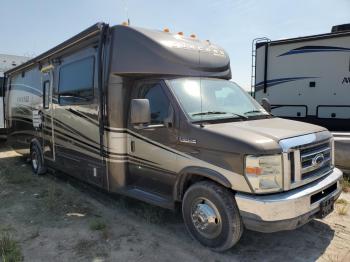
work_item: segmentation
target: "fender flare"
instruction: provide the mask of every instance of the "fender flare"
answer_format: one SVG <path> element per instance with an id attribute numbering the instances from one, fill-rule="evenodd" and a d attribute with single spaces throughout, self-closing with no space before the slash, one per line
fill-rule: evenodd
<path id="1" fill-rule="evenodd" d="M 214 170 L 208 168 L 195 166 L 190 166 L 181 170 L 176 181 L 174 189 L 174 199 L 180 201 L 182 200 L 183 192 L 184 194 L 183 189 L 188 178 L 192 175 L 198 176 L 210 179 L 227 188 L 232 188 L 232 184 L 231 183 L 225 176 L 218 172 Z"/>

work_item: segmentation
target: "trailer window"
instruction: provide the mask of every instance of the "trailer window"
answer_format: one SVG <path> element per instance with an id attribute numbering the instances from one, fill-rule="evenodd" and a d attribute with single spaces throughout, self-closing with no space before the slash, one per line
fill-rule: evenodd
<path id="1" fill-rule="evenodd" d="M 141 92 L 140 97 L 143 98 L 148 99 L 150 104 L 151 114 L 151 124 L 163 124 L 166 117 L 167 118 L 169 114 L 170 101 L 162 89 L 162 87 L 160 83 L 155 83 L 157 84 L 149 84 L 145 85 L 141 88 Z"/>
<path id="2" fill-rule="evenodd" d="M 94 57 L 88 57 L 62 66 L 60 69 L 59 78 L 59 100 L 60 104 L 66 104 L 79 103 L 89 101 L 93 97 L 94 79 Z"/>
<path id="3" fill-rule="evenodd" d="M 0 77 L 0 97 L 4 96 L 3 93 L 3 86 L 4 78 L 2 77 Z"/>

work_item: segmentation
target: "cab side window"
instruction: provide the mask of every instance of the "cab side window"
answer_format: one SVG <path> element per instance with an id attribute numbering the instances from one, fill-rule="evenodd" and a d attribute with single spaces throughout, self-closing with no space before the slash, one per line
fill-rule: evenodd
<path id="1" fill-rule="evenodd" d="M 167 96 L 164 91 L 163 92 L 162 85 L 159 83 L 156 83 L 152 84 L 147 84 L 141 87 L 140 94 L 140 98 L 148 99 L 150 104 L 151 114 L 151 125 L 158 124 L 163 124 L 165 119 L 168 117 L 170 108 L 170 102 Z"/>

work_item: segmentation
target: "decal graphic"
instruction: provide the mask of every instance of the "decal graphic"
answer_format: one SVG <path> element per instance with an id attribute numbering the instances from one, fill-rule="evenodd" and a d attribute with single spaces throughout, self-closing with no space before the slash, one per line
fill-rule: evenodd
<path id="1" fill-rule="evenodd" d="M 320 52 L 350 52 L 350 48 L 339 47 L 329 46 L 304 46 L 302 47 L 296 48 L 284 53 L 278 56 L 281 56 L 292 55 L 305 53 Z"/>

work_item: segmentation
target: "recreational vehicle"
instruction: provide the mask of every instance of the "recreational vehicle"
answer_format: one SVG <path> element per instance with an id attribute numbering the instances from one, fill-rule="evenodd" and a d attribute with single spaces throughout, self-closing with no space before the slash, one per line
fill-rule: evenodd
<path id="1" fill-rule="evenodd" d="M 311 123 L 323 126 L 332 131 L 335 138 L 336 165 L 345 171 L 350 171 L 350 103 L 349 99 L 350 95 L 350 24 L 333 26 L 331 33 L 272 41 L 266 38 L 260 38 L 253 41 L 252 87 L 255 87 L 255 97 L 260 103 L 263 98 L 267 98 L 271 104 L 272 113 L 277 116 Z"/>
<path id="2" fill-rule="evenodd" d="M 54 48 L 20 66 L 6 72 L 5 106 L 9 130 L 9 143 L 20 153 L 30 155 L 33 172 L 41 175 L 48 169 L 57 169 L 102 188 L 109 192 L 122 194 L 170 209 L 182 208 L 183 219 L 190 234 L 205 246 L 218 251 L 229 249 L 240 239 L 244 228 L 265 232 L 271 232 L 294 229 L 316 217 L 324 217 L 332 211 L 334 203 L 341 191 L 342 172 L 334 167 L 333 140 L 331 133 L 319 126 L 277 118 L 265 111 L 255 100 L 236 84 L 230 81 L 231 74 L 229 57 L 223 49 L 209 41 L 201 41 L 194 35 L 187 37 L 181 34 L 121 25 L 111 27 L 103 23 L 98 23 Z"/>
<path id="3" fill-rule="evenodd" d="M 4 72 L 10 69 L 11 68 L 16 66 L 28 60 L 28 58 L 19 56 L 9 55 L 0 54 L 0 139 L 2 139 L 6 138 L 5 120 L 4 109 L 4 102 L 3 98 L 4 94 Z"/>

